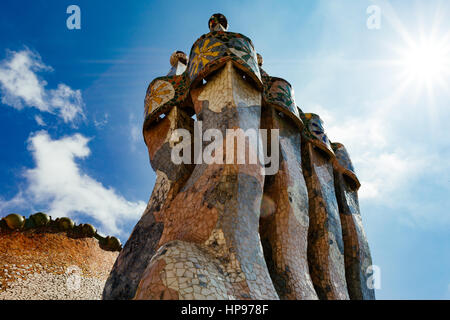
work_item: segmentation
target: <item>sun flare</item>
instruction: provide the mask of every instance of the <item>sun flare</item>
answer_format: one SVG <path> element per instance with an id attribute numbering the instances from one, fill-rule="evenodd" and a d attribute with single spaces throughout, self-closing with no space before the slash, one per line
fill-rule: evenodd
<path id="1" fill-rule="evenodd" d="M 450 49 L 437 41 L 427 40 L 429 41 L 422 41 L 412 45 L 403 52 L 402 62 L 404 69 L 404 75 L 411 81 L 419 81 L 432 82 L 441 81 L 450 71 L 449 59 Z"/>
<path id="2" fill-rule="evenodd" d="M 402 48 L 397 48 L 398 58 L 394 64 L 400 67 L 399 80 L 403 89 L 411 86 L 415 86 L 414 94 L 417 98 L 424 89 L 428 94 L 429 98 L 433 99 L 436 93 L 436 89 L 440 88 L 445 90 L 449 90 L 450 68 L 450 40 L 449 36 L 438 37 L 434 32 L 427 35 L 422 34 L 420 37 L 414 38 L 408 35 L 406 43 Z"/>

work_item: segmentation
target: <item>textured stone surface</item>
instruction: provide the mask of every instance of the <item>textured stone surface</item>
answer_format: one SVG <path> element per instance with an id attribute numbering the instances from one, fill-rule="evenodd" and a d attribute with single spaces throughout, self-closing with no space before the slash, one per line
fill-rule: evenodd
<path id="1" fill-rule="evenodd" d="M 289 119 L 283 119 L 273 108 L 268 108 L 264 114 L 266 123 L 265 128 L 280 129 L 280 142 L 281 163 L 279 172 L 273 176 L 267 176 L 264 188 L 264 195 L 274 203 L 276 207 L 273 213 L 261 219 L 261 236 L 266 257 L 274 284 L 281 299 L 317 299 L 309 272 L 307 257 L 307 239 L 309 222 L 308 203 L 308 195 L 301 164 L 301 134 L 293 122 Z"/>
<path id="2" fill-rule="evenodd" d="M 368 244 L 362 222 L 359 205 L 357 190 L 359 186 L 359 181 L 355 180 L 354 170 L 347 152 L 343 146 L 339 145 L 339 152 L 337 152 L 337 160 L 334 167 L 335 185 L 337 199 L 338 203 L 343 235 L 344 245 L 345 264 L 347 285 L 350 298 L 354 300 L 370 300 L 375 299 L 374 288 L 369 288 L 367 284 L 370 273 L 368 269 L 372 264 L 372 261 Z M 354 174 L 349 175 L 349 171 Z"/>
<path id="3" fill-rule="evenodd" d="M 173 108 L 167 116 L 159 122 L 144 130 L 144 136 L 148 147 L 151 164 L 157 174 L 155 186 L 146 209 L 140 220 L 134 228 L 127 242 L 114 265 L 105 287 L 103 294 L 103 299 L 130 299 L 134 297 L 137 286 L 147 265 L 157 249 L 164 227 L 164 222 L 159 213 L 176 195 L 192 170 L 192 166 L 183 164 L 177 165 L 170 161 L 171 145 L 170 141 L 173 131 L 179 128 L 193 131 L 193 120 L 178 108 Z"/>
<path id="4" fill-rule="evenodd" d="M 70 238 L 63 232 L 55 233 L 41 232 L 35 230 L 19 231 L 0 234 L 0 299 L 17 299 L 21 300 L 36 299 L 100 299 L 104 284 L 118 253 L 101 249 L 98 242 L 95 238 Z"/>
<path id="5" fill-rule="evenodd" d="M 374 293 L 366 287 L 366 274 L 362 273 L 372 261 L 362 227 L 357 198 L 359 183 L 348 155 L 340 144 L 331 144 L 325 132 L 323 123 L 319 116 L 311 113 L 305 114 L 296 106 L 293 88 L 286 80 L 270 76 L 261 68 L 263 60 L 256 52 L 250 39 L 238 33 L 226 32 L 228 24 L 224 15 L 214 14 L 208 24 L 211 32 L 200 37 L 192 47 L 186 69 L 181 52 L 176 52 L 171 59 L 172 68 L 168 76 L 157 78 L 150 83 L 145 102 L 144 138 L 147 145 L 151 164 L 157 175 L 156 184 L 147 208 L 117 260 L 104 291 L 104 299 L 372 299 Z M 256 130 L 260 129 L 279 130 L 279 139 L 268 146 L 272 153 L 279 147 L 279 171 L 269 175 L 269 166 L 249 160 L 261 155 L 260 140 L 243 143 L 246 158 L 241 162 L 236 155 L 238 146 L 228 149 L 235 137 L 227 136 L 227 129 Z M 206 135 L 208 128 L 220 133 L 207 142 L 199 140 L 192 150 L 208 151 L 212 162 L 196 160 L 195 165 L 174 165 L 170 156 L 177 139 L 171 136 L 178 127 Z M 194 113 L 197 118 L 200 130 L 192 130 L 192 120 L 188 117 Z"/>
<path id="6" fill-rule="evenodd" d="M 305 143 L 303 151 L 305 179 L 308 187 L 309 201 L 309 213 L 310 223 L 308 233 L 308 258 L 311 276 L 317 293 L 320 299 L 349 299 L 348 295 L 345 276 L 344 255 L 344 246 L 342 236 L 342 232 L 337 201 L 335 193 L 334 184 L 333 167 L 328 155 L 320 149 L 313 147 L 313 143 Z"/>
<path id="7" fill-rule="evenodd" d="M 259 210 L 263 189 L 264 178 L 262 174 L 260 164 L 203 164 L 196 166 L 187 182 L 167 208 L 159 212 L 157 218 L 164 221 L 164 228 L 159 245 L 186 243 L 194 243 L 200 251 L 192 250 L 184 253 L 189 257 L 196 256 L 201 260 L 205 258 L 197 252 L 203 252 L 218 260 L 217 267 L 224 275 L 224 283 L 205 282 L 205 286 L 211 292 L 208 298 L 223 299 L 222 292 L 226 292 L 227 296 L 239 299 L 277 299 L 278 296 L 270 279 L 259 238 Z M 260 115 L 261 105 L 251 105 L 256 102 L 261 103 L 261 93 L 247 84 L 229 61 L 224 68 L 219 71 L 215 79 L 204 84 L 193 97 L 198 117 L 203 120 L 203 131 L 212 128 L 221 130 L 225 139 L 222 145 L 226 145 L 226 129 L 241 128 L 245 130 L 250 128 L 258 129 L 260 125 Z M 160 297 L 181 299 L 186 297 L 182 291 L 173 292 L 164 282 L 151 280 L 158 274 L 167 273 L 171 266 L 170 258 L 152 260 L 140 284 L 135 298 L 143 299 Z M 245 151 L 256 153 L 255 146 L 247 143 Z M 175 273 L 167 282 L 181 281 Z M 179 258 L 176 250 L 177 262 L 183 264 L 185 258 Z M 211 85 L 216 90 L 209 90 Z M 164 252 L 165 257 L 171 252 Z M 224 159 L 227 156 L 224 150 Z"/>
<path id="8" fill-rule="evenodd" d="M 100 300 L 103 289 L 106 280 L 93 277 L 80 276 L 79 285 L 76 289 L 69 289 L 66 283 L 70 283 L 70 274 L 64 272 L 59 274 L 42 271 L 35 273 L 28 273 L 23 278 L 19 277 L 16 281 L 8 286 L 4 291 L 0 291 L 0 300 Z"/>

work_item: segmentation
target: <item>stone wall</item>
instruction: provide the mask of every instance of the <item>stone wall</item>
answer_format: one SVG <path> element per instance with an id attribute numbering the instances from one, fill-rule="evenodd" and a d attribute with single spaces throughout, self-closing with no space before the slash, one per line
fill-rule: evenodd
<path id="1" fill-rule="evenodd" d="M 110 251 L 97 239 L 93 236 L 87 236 L 76 232 L 72 229 L 67 231 L 60 230 L 49 224 L 43 226 L 26 229 L 12 230 L 6 227 L 3 219 L 0 231 L 0 300 L 72 300 L 87 299 L 91 300 L 100 299 L 108 275 L 118 255 L 118 251 Z"/>

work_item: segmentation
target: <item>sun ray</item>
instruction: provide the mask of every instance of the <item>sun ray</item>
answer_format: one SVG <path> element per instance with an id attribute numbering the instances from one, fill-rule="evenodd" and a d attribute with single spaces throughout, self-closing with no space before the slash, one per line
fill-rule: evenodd
<path id="1" fill-rule="evenodd" d="M 442 13 L 436 10 L 433 15 L 434 18 L 428 29 L 426 26 L 425 19 L 419 14 L 417 20 L 418 29 L 415 33 L 417 35 L 414 39 L 414 33 L 406 29 L 394 10 L 391 5 L 386 4 L 387 8 L 385 16 L 391 25 L 404 42 L 393 49 L 398 58 L 392 59 L 389 64 L 398 67 L 399 71 L 397 77 L 400 83 L 407 83 L 411 86 L 414 86 L 414 97 L 416 100 L 425 92 L 428 97 L 430 103 L 434 103 L 434 96 L 438 90 L 448 91 L 448 86 L 450 71 L 450 32 L 441 35 Z"/>
<path id="2" fill-rule="evenodd" d="M 383 40 L 388 58 L 370 61 L 370 65 L 384 69 L 392 88 L 390 96 L 384 98 L 377 111 L 388 114 L 400 103 L 410 103 L 407 108 L 412 112 L 419 112 L 424 115 L 423 119 L 424 123 L 430 130 L 430 134 L 436 134 L 435 129 L 440 117 L 439 106 L 443 96 L 450 96 L 450 34 L 447 17 L 449 13 L 447 7 L 437 6 L 426 12 L 415 6 L 416 15 L 401 16 L 405 19 L 410 19 L 402 21 L 394 8 L 386 0 L 381 2 L 383 16 L 388 25 L 388 30 L 393 32 L 392 37 L 387 37 Z"/>

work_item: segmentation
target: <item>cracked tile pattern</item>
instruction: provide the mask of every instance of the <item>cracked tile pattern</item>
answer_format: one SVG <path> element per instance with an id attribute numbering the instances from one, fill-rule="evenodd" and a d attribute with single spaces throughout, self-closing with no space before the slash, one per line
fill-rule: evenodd
<path id="1" fill-rule="evenodd" d="M 257 55 L 251 40 L 241 34 L 227 32 L 228 23 L 223 15 L 215 14 L 209 21 L 210 32 L 200 37 L 193 45 L 183 73 L 174 71 L 174 60 L 168 76 L 157 78 L 150 84 L 145 103 L 146 113 L 143 133 L 148 149 L 151 166 L 157 172 L 157 180 L 147 208 L 118 258 L 105 287 L 103 299 L 374 299 L 373 292 L 365 287 L 367 277 L 363 272 L 371 262 L 369 249 L 362 226 L 357 195 L 359 183 L 346 150 L 341 144 L 331 144 L 325 132 L 324 124 L 318 115 L 302 112 L 295 102 L 293 87 L 285 80 L 270 76 L 262 69 L 263 59 Z M 237 148 L 228 151 L 226 147 L 233 138 L 226 135 L 227 129 L 261 129 L 279 129 L 279 171 L 274 175 L 265 175 L 264 164 L 256 163 L 235 164 L 226 164 L 227 152 L 236 154 Z M 190 117 L 193 113 L 202 124 L 202 133 L 209 129 L 220 130 L 223 139 L 214 142 L 224 152 L 213 155 L 225 160 L 221 163 L 186 165 L 174 165 L 169 156 L 179 138 L 171 136 L 176 128 L 185 128 L 193 132 L 193 121 Z M 261 153 L 259 145 L 250 141 L 244 145 L 249 156 Z M 164 96 L 159 88 L 164 81 L 173 86 L 174 93 Z M 201 151 L 210 144 L 202 140 Z M 184 57 L 181 51 L 176 51 L 175 57 Z"/>
<path id="2" fill-rule="evenodd" d="M 369 280 L 368 267 L 372 265 L 372 261 L 367 239 L 363 227 L 358 198 L 357 190 L 359 187 L 359 181 L 354 179 L 354 171 L 348 154 L 345 148 L 342 144 L 334 144 L 332 145 L 338 147 L 339 151 L 335 151 L 338 161 L 335 162 L 334 170 L 336 195 L 338 203 L 344 243 L 345 271 L 349 295 L 352 300 L 371 300 L 375 299 L 374 289 L 368 288 L 367 283 Z M 349 175 L 349 169 L 353 175 Z"/>
<path id="3" fill-rule="evenodd" d="M 211 291 L 210 298 L 219 299 L 223 298 L 222 292 L 226 292 L 227 296 L 239 299 L 279 299 L 270 278 L 259 237 L 259 205 L 262 197 L 264 180 L 260 164 L 198 164 L 194 169 L 189 179 L 168 207 L 157 213 L 156 219 L 163 221 L 164 229 L 159 243 L 159 247 L 178 241 L 195 244 L 201 252 L 205 252 L 216 259 L 218 267 L 224 274 L 225 286 L 217 284 L 220 288 Z M 203 130 L 207 130 L 211 126 L 223 131 L 233 128 L 259 129 L 261 105 L 247 106 L 247 100 L 242 101 L 240 97 L 250 97 L 251 101 L 261 102 L 261 93 L 255 88 L 243 86 L 233 86 L 232 83 L 239 83 L 243 80 L 230 61 L 218 72 L 217 81 L 227 81 L 230 77 L 235 79 L 231 81 L 231 85 L 218 88 L 222 94 L 218 93 L 223 99 L 202 100 L 198 116 L 204 119 Z M 165 259 L 152 262 L 140 282 L 135 298 L 141 299 L 158 297 L 154 290 L 160 291 L 162 286 L 169 286 L 158 280 L 158 287 L 154 285 L 153 277 L 158 277 L 169 265 Z M 214 85 L 216 81 L 209 81 L 201 88 L 207 91 L 209 85 Z M 191 250 L 187 257 L 198 256 L 199 251 Z M 245 146 L 251 152 L 257 152 L 250 143 Z M 200 99 L 202 92 L 196 96 L 193 96 L 194 100 Z M 193 103 L 200 104 L 200 100 Z M 182 293 L 177 291 L 178 297 Z M 158 270 L 158 276 L 154 273 Z"/>
<path id="4" fill-rule="evenodd" d="M 280 141 L 281 163 L 280 169 L 275 176 L 266 177 L 264 189 L 264 196 L 276 205 L 274 212 L 261 219 L 261 236 L 264 250 L 273 282 L 281 299 L 299 300 L 304 299 L 318 299 L 309 272 L 307 256 L 308 228 L 309 224 L 308 201 L 308 194 L 301 166 L 301 134 L 294 123 L 279 116 L 275 109 L 270 108 L 262 114 L 267 122 L 265 126 L 280 130 Z"/>
<path id="5" fill-rule="evenodd" d="M 140 220 L 134 228 L 127 242 L 118 257 L 107 280 L 103 293 L 103 299 L 130 299 L 134 297 L 137 286 L 148 263 L 156 251 L 164 228 L 164 223 L 158 218 L 158 214 L 175 196 L 192 171 L 192 166 L 184 164 L 176 165 L 170 161 L 171 143 L 170 144 L 171 133 L 180 128 L 193 131 L 193 120 L 183 111 L 175 106 L 166 117 L 159 122 L 144 130 L 144 137 L 148 147 L 150 162 L 157 174 L 155 185 L 146 209 Z"/>
<path id="6" fill-rule="evenodd" d="M 344 260 L 344 246 L 342 236 L 342 232 L 337 201 L 335 194 L 334 185 L 333 166 L 328 155 L 320 149 L 313 147 L 313 144 L 306 142 L 303 147 L 304 167 L 305 179 L 307 184 L 309 197 L 309 213 L 310 223 L 308 233 L 308 258 L 311 276 L 318 296 L 321 299 L 333 300 L 342 299 L 348 299 L 347 284 L 346 284 Z"/>

